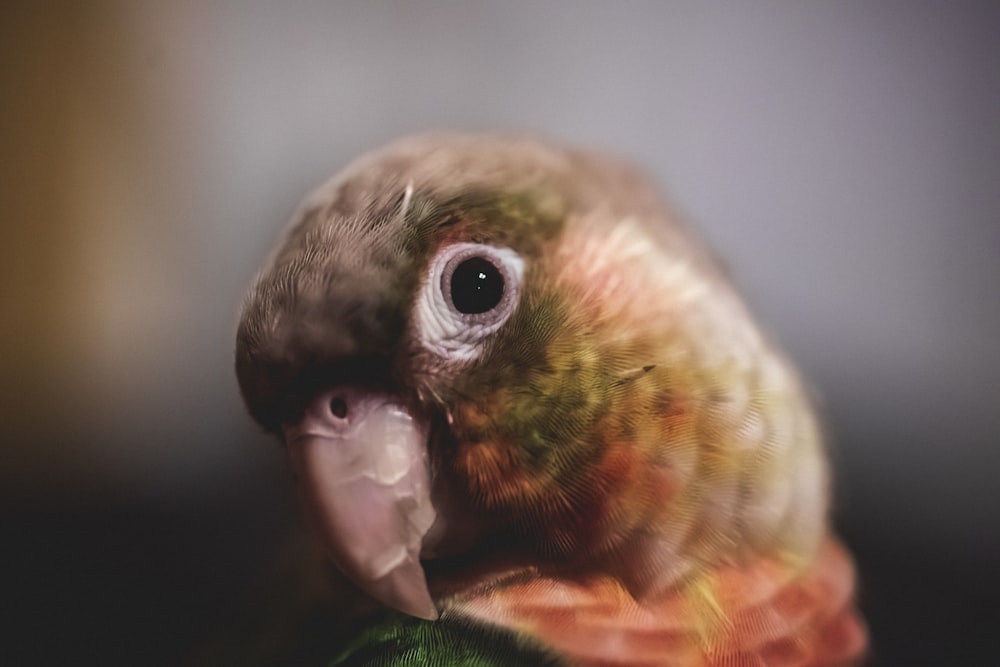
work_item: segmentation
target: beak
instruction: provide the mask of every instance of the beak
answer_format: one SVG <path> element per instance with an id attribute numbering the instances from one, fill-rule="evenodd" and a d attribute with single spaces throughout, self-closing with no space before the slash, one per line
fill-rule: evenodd
<path id="1" fill-rule="evenodd" d="M 321 535 L 327 553 L 342 572 L 376 600 L 411 615 L 432 621 L 438 617 L 419 558 L 423 539 L 437 517 L 430 498 L 430 478 L 427 454 L 428 423 L 415 417 L 390 395 L 352 386 L 340 386 L 319 394 L 307 408 L 300 422 L 284 426 L 285 439 L 302 500 Z"/>

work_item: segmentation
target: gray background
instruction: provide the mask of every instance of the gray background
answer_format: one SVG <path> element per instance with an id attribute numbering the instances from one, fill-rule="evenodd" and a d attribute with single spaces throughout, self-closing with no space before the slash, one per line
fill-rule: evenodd
<path id="1" fill-rule="evenodd" d="M 559 2 L 291 3 L 58 3 L 3 10 L 3 193 L 8 205 L 1 238 L 3 503 L 10 640 L 0 647 L 39 662 L 176 663 L 228 621 L 268 573 L 295 511 L 281 454 L 243 415 L 231 367 L 233 328 L 242 291 L 300 197 L 352 157 L 399 135 L 426 129 L 524 130 L 618 151 L 649 167 L 682 213 L 716 246 L 761 319 L 805 370 L 822 396 L 837 473 L 836 520 L 860 561 L 862 602 L 872 626 L 877 664 L 994 664 L 1000 551 L 1000 356 L 995 349 L 1000 322 L 1000 12 L 994 2 L 583 3 Z"/>

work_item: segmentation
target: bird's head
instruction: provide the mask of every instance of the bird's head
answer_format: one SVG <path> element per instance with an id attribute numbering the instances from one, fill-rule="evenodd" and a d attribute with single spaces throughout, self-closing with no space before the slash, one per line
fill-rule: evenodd
<path id="1" fill-rule="evenodd" d="M 283 438 L 306 503 L 336 566 L 376 599 L 414 615 L 431 618 L 437 614 L 426 576 L 444 562 L 465 568 L 485 552 L 572 568 L 600 562 L 640 589 L 669 570 L 676 573 L 735 539 L 735 503 L 749 504 L 738 521 L 776 532 L 786 514 L 774 498 L 788 490 L 755 474 L 747 480 L 743 443 L 756 420 L 770 428 L 804 428 L 772 420 L 761 401 L 798 408 L 795 378 L 769 349 L 711 260 L 666 214 L 657 196 L 632 169 L 618 162 L 525 139 L 439 135 L 405 139 L 359 160 L 308 198 L 246 299 L 237 335 L 236 366 L 240 387 L 251 414 L 263 427 Z"/>

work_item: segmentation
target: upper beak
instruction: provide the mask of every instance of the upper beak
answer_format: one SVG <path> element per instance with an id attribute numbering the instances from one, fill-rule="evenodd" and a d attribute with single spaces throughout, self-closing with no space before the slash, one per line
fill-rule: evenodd
<path id="1" fill-rule="evenodd" d="M 411 615 L 431 620 L 438 617 L 420 561 L 422 541 L 437 516 L 430 500 L 430 477 L 427 453 L 428 423 L 415 417 L 392 396 L 352 386 L 340 386 L 319 394 L 307 408 L 300 422 L 284 426 L 285 438 L 293 470 L 297 473 L 302 498 L 319 530 L 328 553 L 340 570 L 376 600 Z"/>

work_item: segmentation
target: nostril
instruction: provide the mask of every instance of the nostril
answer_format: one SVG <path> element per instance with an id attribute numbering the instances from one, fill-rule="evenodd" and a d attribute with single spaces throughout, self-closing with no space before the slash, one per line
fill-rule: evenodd
<path id="1" fill-rule="evenodd" d="M 348 412 L 348 408 L 346 400 L 343 397 L 335 396 L 330 401 L 329 407 L 332 414 L 339 419 L 343 419 L 347 417 Z"/>

